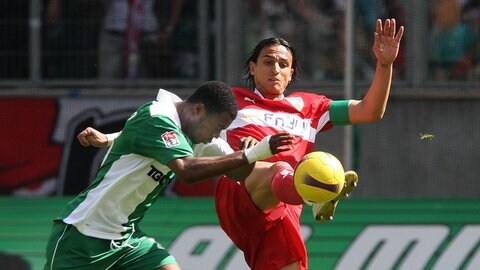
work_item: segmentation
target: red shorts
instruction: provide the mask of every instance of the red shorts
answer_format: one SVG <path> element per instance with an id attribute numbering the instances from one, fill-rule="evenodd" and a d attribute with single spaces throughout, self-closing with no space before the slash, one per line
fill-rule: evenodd
<path id="1" fill-rule="evenodd" d="M 221 227 L 239 249 L 243 251 L 245 259 L 250 268 L 254 270 L 275 270 L 292 263 L 296 261 L 300 261 L 300 270 L 307 269 L 307 257 L 306 248 L 300 232 L 300 216 L 302 209 L 302 205 L 292 205 L 281 203 L 273 210 L 268 213 L 266 213 L 256 208 L 252 201 L 243 184 L 231 180 L 226 177 L 222 177 L 218 182 L 215 197 L 216 210 Z"/>

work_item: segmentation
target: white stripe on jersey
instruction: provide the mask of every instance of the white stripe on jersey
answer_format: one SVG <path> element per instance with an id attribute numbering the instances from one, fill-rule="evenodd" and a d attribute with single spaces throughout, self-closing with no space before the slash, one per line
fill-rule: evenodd
<path id="1" fill-rule="evenodd" d="M 89 191 L 84 201 L 80 203 L 76 209 L 64 220 L 65 223 L 72 224 L 82 233 L 89 236 L 105 239 L 121 239 L 121 233 L 127 229 L 120 225 L 126 223 L 130 214 L 132 214 L 138 205 L 142 203 L 151 192 L 157 187 L 159 183 L 145 177 L 145 169 L 152 165 L 164 174 L 168 173 L 170 169 L 152 159 L 134 154 L 128 154 L 114 162 L 111 168 L 97 187 Z"/>
<path id="2" fill-rule="evenodd" d="M 282 112 L 273 112 L 263 109 L 242 109 L 238 111 L 237 117 L 227 129 L 229 130 L 249 125 L 253 125 L 263 127 L 272 127 L 280 131 L 284 131 L 303 138 L 303 139 L 314 143 L 316 135 L 330 120 L 328 111 L 322 115 L 317 127 L 315 128 L 311 126 L 312 119 L 308 118 L 304 119 L 298 115 Z"/>

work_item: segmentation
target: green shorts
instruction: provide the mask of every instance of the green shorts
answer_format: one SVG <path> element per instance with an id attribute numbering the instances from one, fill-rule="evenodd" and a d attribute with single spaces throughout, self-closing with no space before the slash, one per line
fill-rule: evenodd
<path id="1" fill-rule="evenodd" d="M 46 255 L 46 263 L 43 270 L 66 269 L 123 269 L 134 270 L 155 269 L 168 264 L 177 264 L 175 258 L 171 255 L 158 243 L 152 238 L 140 231 L 135 231 L 133 234 L 126 236 L 121 240 L 108 240 L 91 237 L 83 235 L 72 225 L 66 224 L 60 221 L 55 221 L 47 244 Z"/>

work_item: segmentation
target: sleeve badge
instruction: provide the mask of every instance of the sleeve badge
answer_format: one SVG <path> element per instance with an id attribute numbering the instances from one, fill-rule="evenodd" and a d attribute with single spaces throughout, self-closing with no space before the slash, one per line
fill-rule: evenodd
<path id="1" fill-rule="evenodd" d="M 177 135 L 174 131 L 167 131 L 161 135 L 162 139 L 165 144 L 167 148 L 169 148 L 180 145 L 180 141 Z"/>

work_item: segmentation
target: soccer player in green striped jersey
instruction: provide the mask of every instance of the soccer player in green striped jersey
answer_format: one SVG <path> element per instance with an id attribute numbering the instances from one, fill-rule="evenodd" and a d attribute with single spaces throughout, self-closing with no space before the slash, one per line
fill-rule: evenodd
<path id="1" fill-rule="evenodd" d="M 221 82 L 213 81 L 202 85 L 184 102 L 177 96 L 165 90 L 160 90 L 156 101 L 149 102 L 137 109 L 127 121 L 121 133 L 110 147 L 90 186 L 70 201 L 55 220 L 47 246 L 45 269 L 151 269 L 174 270 L 180 269 L 174 258 L 157 242 L 139 228 L 139 224 L 148 209 L 158 198 L 161 191 L 171 182 L 174 177 L 187 183 L 193 183 L 232 171 L 245 175 L 234 178 L 242 178 L 250 172 L 255 161 L 260 160 L 289 149 L 294 137 L 287 133 L 280 133 L 266 138 L 251 148 L 216 157 L 193 157 L 192 144 L 207 143 L 219 136 L 220 132 L 229 126 L 237 114 L 237 106 L 230 87 Z M 81 144 L 88 145 L 86 140 Z"/>

